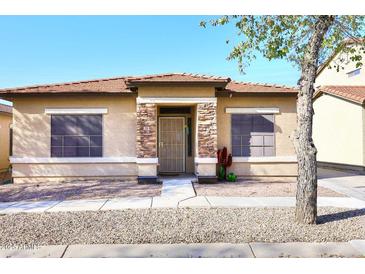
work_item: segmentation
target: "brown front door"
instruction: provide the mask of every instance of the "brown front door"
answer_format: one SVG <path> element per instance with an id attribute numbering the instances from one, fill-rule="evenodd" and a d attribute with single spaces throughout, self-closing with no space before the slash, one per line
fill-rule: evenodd
<path id="1" fill-rule="evenodd" d="M 185 136 L 184 132 L 185 122 L 185 117 L 160 117 L 159 122 L 159 171 L 163 173 L 173 173 L 175 172 L 180 173 L 185 172 Z"/>

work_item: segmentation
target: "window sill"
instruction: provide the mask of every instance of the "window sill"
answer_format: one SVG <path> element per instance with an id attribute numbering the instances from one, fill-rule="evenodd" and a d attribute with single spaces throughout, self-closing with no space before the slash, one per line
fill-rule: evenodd
<path id="1" fill-rule="evenodd" d="M 64 164 L 75 163 L 136 163 L 136 157 L 10 157 L 10 164 L 46 164 L 50 163 L 61 164 L 66 163 Z"/>
<path id="2" fill-rule="evenodd" d="M 232 163 L 295 163 L 297 162 L 297 158 L 294 154 L 293 156 L 277 156 L 257 157 L 233 157 L 232 161 L 234 162 Z"/>

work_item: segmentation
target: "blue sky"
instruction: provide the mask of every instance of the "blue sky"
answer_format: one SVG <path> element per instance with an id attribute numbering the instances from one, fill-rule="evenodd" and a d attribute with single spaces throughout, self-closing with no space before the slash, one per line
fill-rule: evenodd
<path id="1" fill-rule="evenodd" d="M 225 76 L 229 76 L 234 80 L 295 85 L 299 75 L 298 71 L 285 61 L 268 61 L 259 57 L 246 71 L 245 75 L 239 74 L 237 62 L 225 60 L 233 46 L 225 43 L 227 39 L 237 41 L 236 29 L 232 26 L 200 28 L 199 22 L 213 17 L 203 16 L 113 16 L 80 16 L 76 17 L 66 16 L 0 16 L 0 35 L 1 39 L 0 48 L 0 88 L 47 83 L 110 77 L 124 75 L 138 75 L 168 72 L 189 72 Z"/>

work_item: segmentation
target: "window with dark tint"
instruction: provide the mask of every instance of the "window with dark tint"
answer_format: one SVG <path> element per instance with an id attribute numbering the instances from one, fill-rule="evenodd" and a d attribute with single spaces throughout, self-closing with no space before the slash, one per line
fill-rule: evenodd
<path id="1" fill-rule="evenodd" d="M 51 115 L 51 157 L 102 157 L 102 146 L 103 142 L 102 137 L 102 115 Z"/>
<path id="2" fill-rule="evenodd" d="M 232 114 L 231 122 L 232 128 L 231 127 L 232 145 L 232 155 L 246 157 L 252 156 L 256 157 L 263 156 L 275 156 L 274 131 L 274 115 L 239 114 Z"/>

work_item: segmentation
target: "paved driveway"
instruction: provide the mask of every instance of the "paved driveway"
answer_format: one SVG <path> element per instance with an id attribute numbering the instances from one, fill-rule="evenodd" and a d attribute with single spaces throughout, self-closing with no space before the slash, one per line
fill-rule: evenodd
<path id="1" fill-rule="evenodd" d="M 318 171 L 318 175 L 319 181 L 318 179 L 319 186 L 325 187 L 338 192 L 345 194 L 345 195 L 365 201 L 365 175 L 360 175 L 355 173 L 338 171 L 334 170 L 319 168 Z"/>

